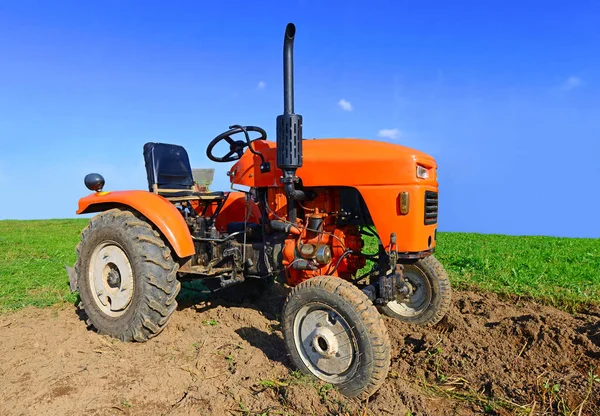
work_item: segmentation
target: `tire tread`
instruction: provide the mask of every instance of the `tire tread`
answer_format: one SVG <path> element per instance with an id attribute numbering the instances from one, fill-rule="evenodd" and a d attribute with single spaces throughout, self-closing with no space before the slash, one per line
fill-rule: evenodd
<path id="1" fill-rule="evenodd" d="M 358 314 L 363 323 L 365 335 L 370 341 L 373 352 L 373 361 L 362 364 L 369 367 L 369 382 L 356 386 L 337 386 L 343 394 L 349 397 L 357 397 L 364 400 L 376 392 L 386 379 L 390 364 L 390 343 L 388 331 L 380 314 L 365 294 L 352 284 L 339 278 L 324 276 L 319 276 L 305 281 L 293 288 L 287 296 L 282 317 L 284 330 L 284 334 L 289 334 L 289 328 L 290 324 L 285 316 L 295 316 L 296 311 L 288 311 L 287 307 L 294 298 L 298 301 L 300 292 L 313 288 L 317 288 L 337 295 Z M 286 345 L 290 351 L 290 345 L 286 341 Z"/>
<path id="2" fill-rule="evenodd" d="M 82 253 L 87 241 L 91 239 L 95 233 L 104 228 L 111 227 L 120 227 L 125 231 L 130 242 L 129 247 L 132 264 L 136 270 L 134 278 L 142 280 L 138 286 L 143 291 L 143 295 L 138 303 L 138 307 L 128 325 L 118 330 L 102 328 L 101 320 L 94 315 L 100 313 L 90 305 L 91 299 L 81 300 L 79 307 L 88 326 L 93 327 L 100 333 L 114 336 L 124 341 L 132 341 L 143 342 L 156 336 L 164 329 L 170 317 L 177 307 L 176 297 L 180 289 L 180 283 L 176 278 L 179 267 L 178 263 L 173 260 L 170 249 L 161 236 L 139 213 L 128 209 L 115 208 L 99 214 L 92 218 L 81 234 L 81 239 L 76 248 L 76 252 L 78 259 L 75 265 L 75 271 L 81 280 L 83 265 Z"/>

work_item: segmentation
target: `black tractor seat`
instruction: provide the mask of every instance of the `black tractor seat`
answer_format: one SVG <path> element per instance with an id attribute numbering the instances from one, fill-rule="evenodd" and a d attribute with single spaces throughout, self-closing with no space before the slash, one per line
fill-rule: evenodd
<path id="1" fill-rule="evenodd" d="M 182 146 L 170 144 L 148 142 L 144 146 L 144 157 L 148 181 L 149 191 L 157 194 L 173 202 L 177 202 L 193 200 L 212 201 L 218 201 L 223 200 L 225 196 L 224 192 L 198 192 L 196 188 L 188 155 L 186 151 Z"/>

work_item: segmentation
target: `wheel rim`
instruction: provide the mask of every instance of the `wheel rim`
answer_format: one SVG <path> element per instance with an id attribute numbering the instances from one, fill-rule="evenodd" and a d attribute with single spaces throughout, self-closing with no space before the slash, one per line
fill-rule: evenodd
<path id="1" fill-rule="evenodd" d="M 345 319 L 337 312 L 327 305 L 319 303 L 309 303 L 299 310 L 294 320 L 294 331 L 295 345 L 303 362 L 313 374 L 324 381 L 340 383 L 351 376 L 353 367 L 356 363 L 356 339 Z"/>
<path id="2" fill-rule="evenodd" d="M 123 315 L 126 311 L 128 306 L 131 302 L 134 290 L 132 266 L 126 254 L 116 243 L 110 242 L 104 242 L 96 247 L 92 255 L 89 268 L 89 286 L 92 292 L 92 297 L 95 303 L 102 312 L 109 316 L 116 317 Z"/>
<path id="3" fill-rule="evenodd" d="M 425 272 L 418 267 L 413 265 L 405 266 L 403 274 L 405 281 L 410 290 L 405 302 L 392 301 L 387 303 L 387 307 L 397 314 L 408 317 L 414 317 L 424 312 L 430 305 L 432 298 L 432 290 L 430 282 Z"/>

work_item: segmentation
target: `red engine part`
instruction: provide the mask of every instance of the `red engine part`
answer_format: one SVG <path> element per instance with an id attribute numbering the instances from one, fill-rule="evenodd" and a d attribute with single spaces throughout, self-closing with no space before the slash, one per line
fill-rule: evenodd
<path id="1" fill-rule="evenodd" d="M 351 226 L 335 227 L 335 216 L 321 213 L 316 208 L 314 213 L 307 215 L 304 224 L 298 227 L 303 231 L 299 237 L 286 239 L 283 254 L 283 263 L 286 269 L 287 283 L 291 285 L 296 285 L 305 280 L 322 275 L 338 276 L 347 280 L 351 279 L 356 272 L 365 266 L 366 262 L 364 257 L 354 254 L 345 254 L 348 249 L 357 253 L 361 251 L 364 243 L 357 226 Z"/>

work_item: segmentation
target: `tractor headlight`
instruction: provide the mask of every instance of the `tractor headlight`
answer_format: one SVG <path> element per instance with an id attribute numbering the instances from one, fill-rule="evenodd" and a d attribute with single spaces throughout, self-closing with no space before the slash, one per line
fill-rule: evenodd
<path id="1" fill-rule="evenodd" d="M 416 172 L 416 176 L 419 178 L 424 179 L 428 179 L 429 177 L 429 172 L 427 168 L 423 166 L 419 165 L 417 165 Z"/>

